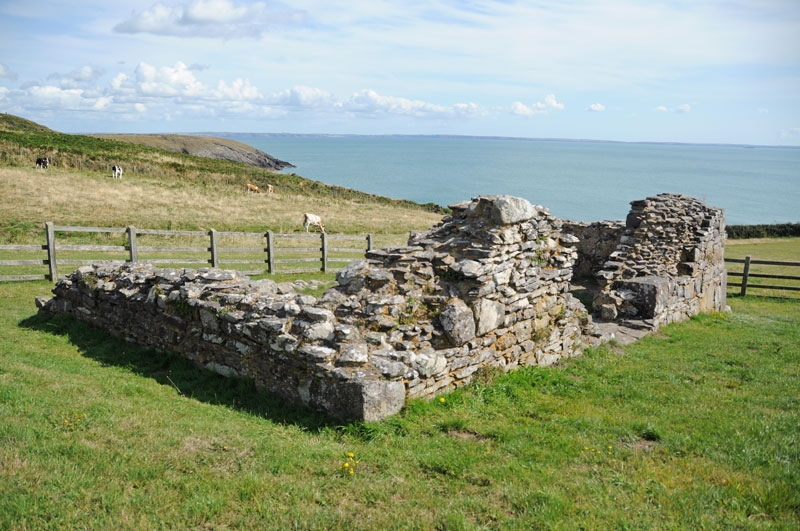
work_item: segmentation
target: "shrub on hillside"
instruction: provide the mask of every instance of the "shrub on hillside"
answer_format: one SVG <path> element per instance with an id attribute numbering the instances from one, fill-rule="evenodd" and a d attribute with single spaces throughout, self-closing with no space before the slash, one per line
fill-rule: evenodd
<path id="1" fill-rule="evenodd" d="M 800 236 L 800 223 L 786 223 L 782 224 L 743 225 L 731 225 L 726 227 L 726 231 L 728 238 L 733 239 L 774 237 L 796 237 Z"/>

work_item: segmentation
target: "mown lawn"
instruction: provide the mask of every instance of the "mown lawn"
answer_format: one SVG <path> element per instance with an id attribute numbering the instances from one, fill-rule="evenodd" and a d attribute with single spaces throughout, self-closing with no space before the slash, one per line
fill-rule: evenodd
<path id="1" fill-rule="evenodd" d="M 755 239 L 728 240 L 726 245 L 725 254 L 726 258 L 744 259 L 749 254 L 752 260 L 763 260 L 800 263 L 800 238 L 753 238 Z M 800 291 L 764 289 L 756 287 L 758 284 L 778 286 L 792 286 L 800 289 L 800 280 L 759 278 L 750 276 L 748 283 L 748 293 L 756 295 L 800 298 Z M 750 268 L 750 274 L 761 274 L 800 277 L 800 266 L 780 266 L 752 264 Z M 728 271 L 741 273 L 743 269 L 743 264 L 727 263 Z M 730 283 L 741 283 L 743 277 L 730 275 L 728 279 Z M 730 286 L 728 292 L 739 293 L 741 288 Z"/>
<path id="2" fill-rule="evenodd" d="M 66 318 L 37 316 L 32 298 L 50 289 L 46 282 L 0 286 L 0 528 L 83 527 L 459 528 L 493 527 L 624 528 L 763 527 L 798 528 L 800 517 L 800 301 L 732 297 L 732 314 L 704 315 L 629 346 L 600 348 L 555 369 L 530 368 L 506 375 L 484 374 L 482 382 L 430 402 L 411 402 L 401 414 L 380 424 L 342 423 L 254 392 L 249 384 L 198 371 L 179 358 L 142 349 Z"/>

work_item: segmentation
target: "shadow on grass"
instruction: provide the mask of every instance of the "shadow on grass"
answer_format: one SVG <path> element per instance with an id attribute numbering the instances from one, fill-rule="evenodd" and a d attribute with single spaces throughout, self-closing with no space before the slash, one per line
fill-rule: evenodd
<path id="1" fill-rule="evenodd" d="M 58 315 L 51 316 L 39 313 L 20 322 L 21 327 L 49 334 L 66 336 L 73 345 L 77 346 L 81 354 L 98 361 L 104 365 L 123 367 L 138 375 L 150 378 L 162 385 L 170 386 L 185 396 L 204 402 L 227 407 L 279 423 L 291 424 L 308 431 L 316 432 L 326 428 L 333 428 L 339 431 L 351 431 L 362 423 L 341 421 L 302 406 L 290 404 L 265 391 L 257 391 L 252 381 L 240 378 L 227 378 L 198 367 L 174 353 L 164 353 L 130 343 L 68 316 Z"/>

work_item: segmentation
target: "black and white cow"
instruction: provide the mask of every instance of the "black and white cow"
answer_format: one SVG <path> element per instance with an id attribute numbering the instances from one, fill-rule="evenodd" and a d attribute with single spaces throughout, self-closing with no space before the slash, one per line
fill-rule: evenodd
<path id="1" fill-rule="evenodd" d="M 39 169 L 48 169 L 49 167 L 50 161 L 49 157 L 45 157 L 41 158 L 41 157 L 36 159 L 36 168 Z"/>
<path id="2" fill-rule="evenodd" d="M 114 165 L 112 168 L 112 175 L 111 177 L 115 179 L 120 179 L 122 178 L 122 174 L 123 172 L 121 166 Z"/>

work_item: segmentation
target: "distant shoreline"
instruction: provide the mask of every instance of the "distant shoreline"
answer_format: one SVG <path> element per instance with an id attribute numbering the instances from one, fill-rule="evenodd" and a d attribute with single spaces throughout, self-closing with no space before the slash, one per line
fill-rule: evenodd
<path id="1" fill-rule="evenodd" d="M 314 133 L 262 133 L 240 132 L 199 132 L 195 133 L 179 133 L 181 134 L 202 136 L 243 137 L 262 137 L 267 138 L 271 137 L 306 138 L 416 138 L 449 139 L 502 140 L 537 142 L 565 142 L 588 143 L 627 144 L 689 146 L 720 147 L 800 149 L 800 146 L 767 145 L 753 144 L 704 143 L 657 141 L 634 141 L 591 139 L 552 138 L 548 137 L 526 137 L 479 135 L 424 134 L 382 134 L 378 135 L 362 134 Z"/>
<path id="2" fill-rule="evenodd" d="M 140 133 L 120 133 L 74 132 L 69 134 L 96 136 L 121 134 L 134 135 L 177 135 L 232 138 L 245 138 L 249 137 L 260 138 L 401 138 L 456 139 L 497 140 L 532 142 L 554 142 L 599 143 L 635 145 L 664 145 L 687 146 L 720 147 L 784 149 L 800 149 L 800 145 L 793 146 L 785 145 L 755 144 L 727 143 L 701 143 L 670 141 L 636 141 L 578 138 L 538 137 L 527 137 L 488 135 L 421 134 L 363 134 L 341 133 L 290 133 L 286 132 L 272 133 L 201 131 L 203 132 L 162 132 Z"/>

